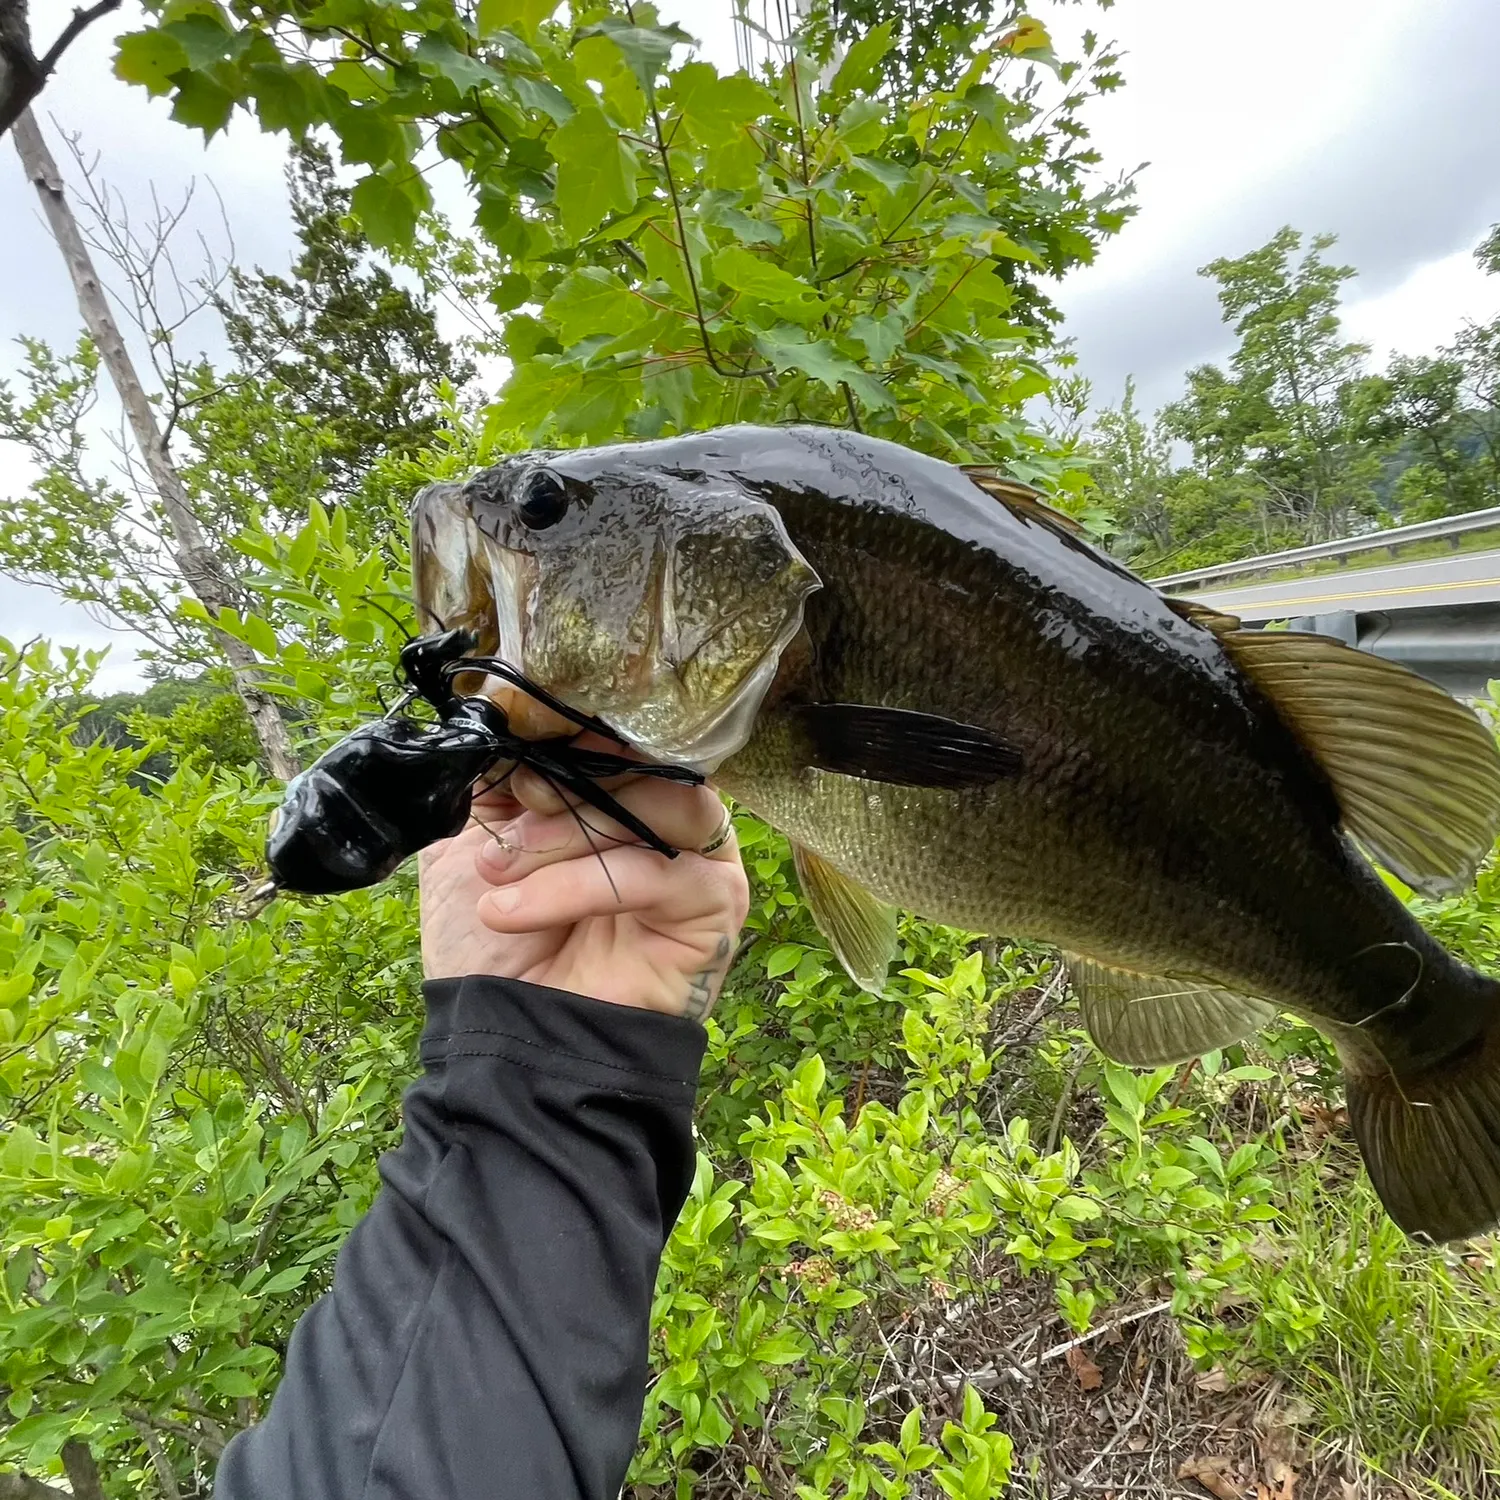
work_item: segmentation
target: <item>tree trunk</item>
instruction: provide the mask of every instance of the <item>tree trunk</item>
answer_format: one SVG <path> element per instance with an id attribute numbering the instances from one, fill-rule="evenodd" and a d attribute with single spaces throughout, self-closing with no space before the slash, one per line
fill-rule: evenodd
<path id="1" fill-rule="evenodd" d="M 62 1446 L 61 1455 L 70 1486 L 75 1500 L 106 1500 L 97 1464 L 87 1443 L 77 1438 L 70 1438 Z"/>
<path id="2" fill-rule="evenodd" d="M 81 32 L 106 13 L 117 10 L 122 0 L 100 0 L 87 10 L 75 8 L 72 19 L 46 54 L 38 58 L 33 50 L 28 23 L 26 0 L 0 0 L 0 135 L 11 127 L 42 89 L 64 53 Z"/>
<path id="3" fill-rule="evenodd" d="M 18 117 L 12 132 L 25 170 L 38 191 L 47 219 L 70 272 L 84 322 L 118 393 L 150 475 L 166 513 L 175 562 L 186 583 L 212 618 L 235 602 L 233 590 L 212 547 L 208 543 L 164 441 L 148 397 L 138 377 L 68 202 L 59 172 L 30 109 Z M 221 631 L 214 632 L 230 666 L 236 690 L 243 701 L 272 774 L 289 780 L 300 768 L 276 701 L 261 688 L 254 653 L 242 642 Z"/>

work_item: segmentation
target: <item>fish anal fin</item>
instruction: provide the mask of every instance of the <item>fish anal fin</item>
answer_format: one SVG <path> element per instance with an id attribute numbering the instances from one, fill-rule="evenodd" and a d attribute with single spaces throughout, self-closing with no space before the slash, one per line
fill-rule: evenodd
<path id="1" fill-rule="evenodd" d="M 863 990 L 880 995 L 898 946 L 896 909 L 871 895 L 821 857 L 799 845 L 793 845 L 794 865 L 802 891 L 817 926 L 850 976 Z"/>
<path id="2" fill-rule="evenodd" d="M 1285 724 L 1324 770 L 1339 803 L 1345 828 L 1384 866 L 1425 895 L 1446 895 L 1465 888 L 1500 833 L 1500 754 L 1491 735 L 1473 712 L 1435 685 L 1404 667 L 1323 636 L 1292 632 L 1228 631 L 1219 637 L 1234 663 L 1270 701 Z"/>
<path id="3" fill-rule="evenodd" d="M 987 729 L 922 712 L 862 704 L 824 703 L 801 706 L 793 711 L 806 741 L 811 763 L 820 770 L 898 785 L 960 789 L 987 785 L 1020 771 L 1020 750 Z"/>
<path id="4" fill-rule="evenodd" d="M 1492 1024 L 1488 1032 L 1457 1056 L 1412 1075 L 1351 1069 L 1346 1081 L 1349 1114 L 1370 1178 L 1387 1212 L 1405 1232 L 1441 1243 L 1487 1233 L 1500 1221 L 1500 1026 Z"/>
<path id="5" fill-rule="evenodd" d="M 1079 1000 L 1083 1023 L 1101 1052 L 1119 1062 L 1143 1068 L 1179 1063 L 1234 1043 L 1269 1024 L 1278 1011 L 1269 1002 L 1196 982 L 1148 975 L 1067 953 L 1063 955 L 1072 987 Z"/>

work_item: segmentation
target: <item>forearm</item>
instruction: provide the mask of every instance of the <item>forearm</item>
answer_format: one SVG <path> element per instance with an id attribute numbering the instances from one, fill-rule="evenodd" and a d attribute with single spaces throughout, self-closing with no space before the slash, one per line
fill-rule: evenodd
<path id="1" fill-rule="evenodd" d="M 406 1095 L 406 1139 L 381 1165 L 384 1189 L 339 1256 L 332 1290 L 302 1318 L 291 1341 L 285 1375 L 265 1423 L 232 1442 L 220 1466 L 218 1500 L 479 1500 L 616 1500 L 636 1440 L 645 1385 L 649 1309 L 661 1249 L 692 1180 L 691 1112 L 704 1034 L 693 1023 L 509 981 L 472 978 L 429 983 L 422 1079 Z"/>

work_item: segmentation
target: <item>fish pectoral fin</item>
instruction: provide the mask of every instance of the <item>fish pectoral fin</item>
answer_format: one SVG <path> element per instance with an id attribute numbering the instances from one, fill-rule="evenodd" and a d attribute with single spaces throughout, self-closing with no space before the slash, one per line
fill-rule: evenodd
<path id="1" fill-rule="evenodd" d="M 1018 748 L 986 729 L 923 712 L 860 704 L 824 703 L 803 706 L 792 711 L 805 738 L 810 762 L 817 769 L 874 781 L 907 786 L 962 789 L 986 785 L 1018 773 L 1023 762 Z"/>
<path id="2" fill-rule="evenodd" d="M 889 967 L 897 952 L 897 909 L 877 899 L 822 858 L 799 845 L 793 845 L 794 863 L 801 888 L 817 926 L 852 979 L 863 989 L 877 995 L 882 992 Z"/>
<path id="3" fill-rule="evenodd" d="M 1069 980 L 1079 1000 L 1083 1023 L 1100 1050 L 1118 1062 L 1141 1067 L 1155 1067 L 1182 1062 L 1239 1041 L 1268 1024 L 1278 1012 L 1269 1002 L 1192 981 L 1148 975 L 1107 965 L 1090 958 L 1063 953 Z"/>
<path id="4" fill-rule="evenodd" d="M 1434 684 L 1399 665 L 1322 636 L 1289 632 L 1231 631 L 1219 637 L 1235 663 L 1271 701 L 1285 723 L 1325 771 L 1340 805 L 1344 826 L 1378 862 L 1425 895 L 1450 895 L 1468 885 L 1500 833 L 1500 751 L 1476 715 Z"/>

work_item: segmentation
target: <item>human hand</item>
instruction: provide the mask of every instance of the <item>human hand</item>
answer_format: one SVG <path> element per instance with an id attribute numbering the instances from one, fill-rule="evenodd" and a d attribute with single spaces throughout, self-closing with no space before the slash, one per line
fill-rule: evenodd
<path id="1" fill-rule="evenodd" d="M 615 1003 L 703 1019 L 718 996 L 748 905 L 748 885 L 733 836 L 708 855 L 692 852 L 711 842 L 722 827 L 726 810 L 712 791 L 639 776 L 608 783 L 615 798 L 682 852 L 673 860 L 635 843 L 631 834 L 590 807 L 578 809 L 593 833 L 593 846 L 562 795 L 535 773 L 522 767 L 503 790 L 475 797 L 475 821 L 454 838 L 431 846 L 420 857 L 424 965 L 429 978 L 491 973 L 563 989 Z"/>

